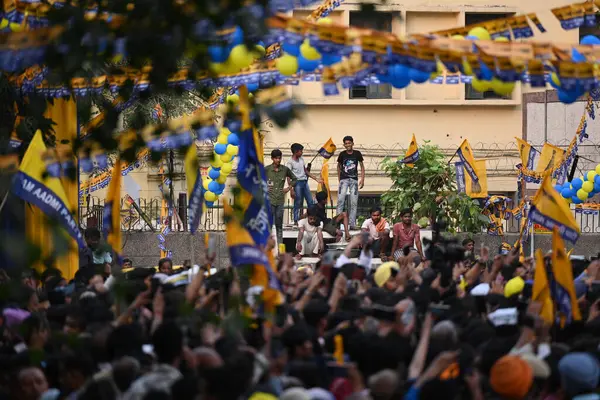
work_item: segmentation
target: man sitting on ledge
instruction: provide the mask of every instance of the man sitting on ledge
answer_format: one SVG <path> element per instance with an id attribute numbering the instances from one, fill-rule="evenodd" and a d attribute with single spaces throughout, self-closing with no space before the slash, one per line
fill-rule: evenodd
<path id="1" fill-rule="evenodd" d="M 299 230 L 297 239 L 296 248 L 298 252 L 297 259 L 300 259 L 304 256 L 309 255 L 307 256 L 319 257 L 323 251 L 324 245 L 322 230 L 322 224 L 317 215 L 317 211 L 314 206 L 308 209 L 306 218 L 301 219 L 298 223 Z"/>
<path id="2" fill-rule="evenodd" d="M 315 197 L 316 201 L 316 205 L 313 207 L 316 211 L 318 219 L 322 224 L 322 229 L 337 240 L 335 241 L 339 243 L 342 239 L 342 231 L 338 228 L 340 224 L 344 225 L 345 240 L 349 242 L 350 238 L 348 219 L 348 215 L 345 211 L 337 215 L 333 218 L 328 218 L 326 214 L 326 207 L 328 195 L 326 191 L 317 192 Z M 307 214 L 305 213 L 301 218 L 306 218 Z"/>
<path id="3" fill-rule="evenodd" d="M 368 232 L 370 241 L 372 242 L 372 248 L 373 254 L 379 254 L 382 262 L 387 261 L 386 252 L 390 237 L 390 226 L 386 219 L 382 217 L 382 210 L 378 207 L 373 207 L 370 212 L 371 218 L 365 220 L 363 223 L 361 228 L 363 232 Z"/>

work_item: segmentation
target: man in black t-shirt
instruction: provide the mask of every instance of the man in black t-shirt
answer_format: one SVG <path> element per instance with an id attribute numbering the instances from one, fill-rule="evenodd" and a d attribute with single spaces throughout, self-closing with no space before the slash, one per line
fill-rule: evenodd
<path id="1" fill-rule="evenodd" d="M 364 170 L 363 156 L 360 151 L 353 150 L 353 139 L 350 135 L 343 138 L 345 150 L 338 155 L 337 166 L 339 185 L 338 197 L 337 214 L 340 215 L 344 208 L 347 193 L 349 190 L 349 203 L 348 210 L 350 226 L 355 227 L 356 223 L 358 196 L 358 190 L 364 187 L 365 168 Z M 360 180 L 358 176 L 358 168 L 360 165 Z"/>

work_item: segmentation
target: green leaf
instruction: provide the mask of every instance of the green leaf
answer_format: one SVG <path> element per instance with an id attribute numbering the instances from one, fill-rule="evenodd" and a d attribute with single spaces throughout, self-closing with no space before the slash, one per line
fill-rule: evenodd
<path id="1" fill-rule="evenodd" d="M 417 202 L 418 203 L 415 203 L 412 209 L 413 209 L 413 213 L 414 212 L 418 211 L 421 207 L 421 203 Z"/>

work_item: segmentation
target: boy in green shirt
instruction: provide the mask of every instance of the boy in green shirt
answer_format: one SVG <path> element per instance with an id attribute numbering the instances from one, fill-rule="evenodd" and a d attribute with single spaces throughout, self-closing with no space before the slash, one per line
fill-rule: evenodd
<path id="1" fill-rule="evenodd" d="M 271 152 L 271 156 L 273 163 L 265 168 L 267 179 L 269 199 L 271 206 L 271 210 L 274 217 L 278 243 L 283 243 L 283 234 L 282 230 L 284 209 L 284 203 L 285 195 L 288 191 L 294 196 L 294 186 L 296 182 L 296 178 L 289 168 L 284 165 L 281 165 L 282 153 L 278 148 Z M 288 181 L 288 186 L 284 189 L 286 178 Z"/>

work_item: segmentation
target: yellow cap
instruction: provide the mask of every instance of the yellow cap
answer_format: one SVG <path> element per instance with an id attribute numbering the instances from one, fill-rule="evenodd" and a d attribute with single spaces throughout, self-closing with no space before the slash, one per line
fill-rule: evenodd
<path id="1" fill-rule="evenodd" d="M 522 292 L 524 288 L 525 284 L 524 280 L 520 277 L 515 277 L 508 281 L 505 286 L 504 291 L 504 296 L 507 298 L 511 297 Z"/>
<path id="2" fill-rule="evenodd" d="M 377 268 L 374 275 L 374 280 L 378 287 L 383 287 L 392 275 L 392 269 L 399 271 L 399 263 L 393 262 L 388 262 L 384 263 Z"/>

